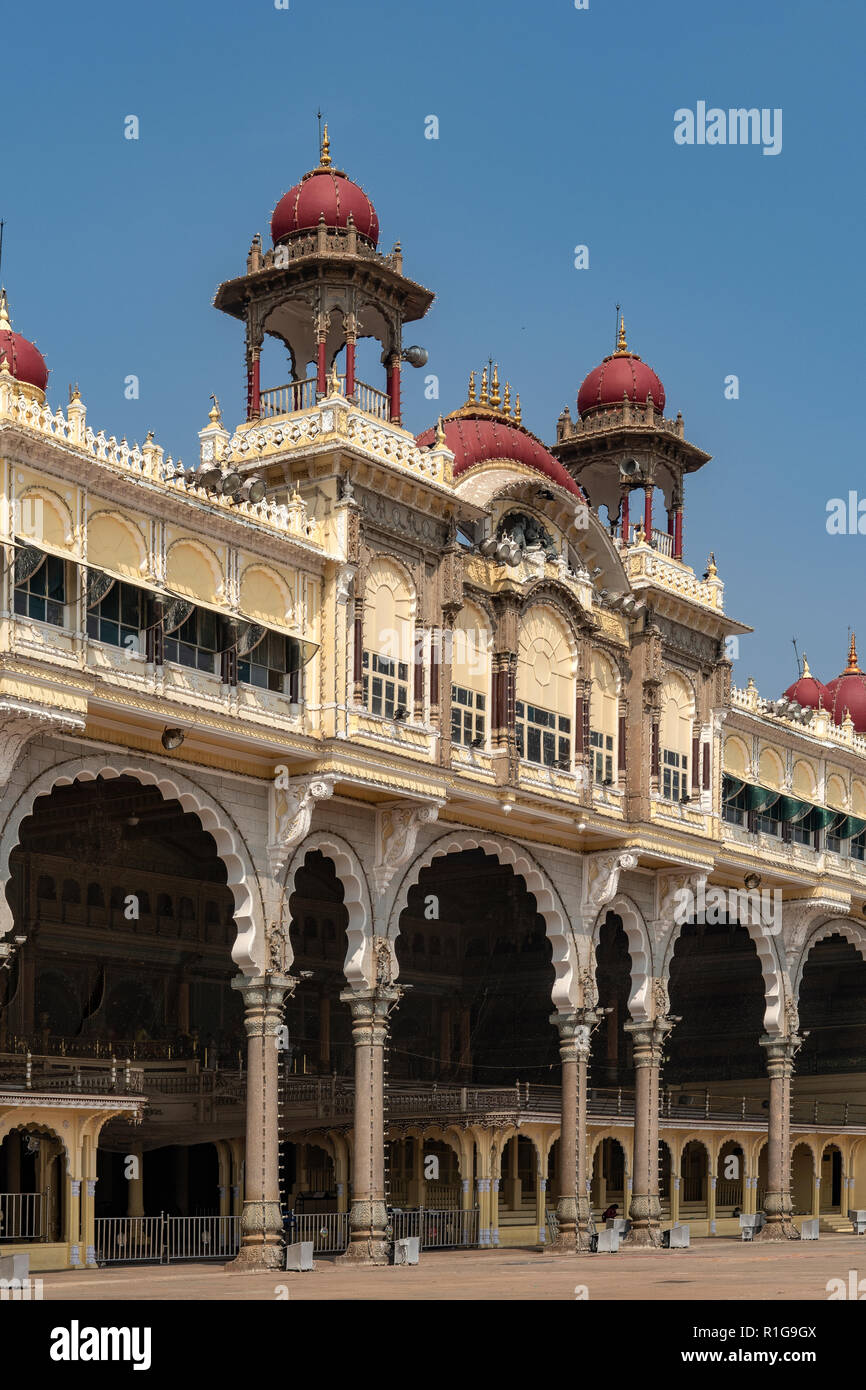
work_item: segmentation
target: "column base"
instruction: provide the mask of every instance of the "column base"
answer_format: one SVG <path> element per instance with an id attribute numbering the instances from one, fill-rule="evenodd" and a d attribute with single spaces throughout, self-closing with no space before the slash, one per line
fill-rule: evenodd
<path id="1" fill-rule="evenodd" d="M 241 1224 L 241 1247 L 236 1258 L 225 1266 L 225 1270 L 234 1272 L 282 1269 L 286 1263 L 281 1211 L 279 1202 L 252 1201 L 244 1203 Z"/>
<path id="2" fill-rule="evenodd" d="M 250 1273 L 265 1272 L 285 1269 L 285 1248 L 281 1243 L 251 1244 L 243 1245 L 235 1259 L 222 1266 L 227 1273 Z"/>
<path id="3" fill-rule="evenodd" d="M 794 1241 L 802 1239 L 800 1233 L 790 1218 L 779 1220 L 767 1221 L 763 1227 L 753 1235 L 753 1241 L 777 1241 Z"/>
<path id="4" fill-rule="evenodd" d="M 349 1262 L 355 1265 L 385 1265 L 389 1263 L 390 1245 L 387 1233 L 387 1210 L 384 1201 L 376 1199 L 353 1201 L 349 1215 L 349 1246 L 339 1260 Z"/>
<path id="5" fill-rule="evenodd" d="M 355 1267 L 362 1266 L 379 1266 L 388 1265 L 390 1256 L 390 1245 L 387 1238 L 363 1239 L 351 1242 L 344 1254 L 338 1257 L 339 1262 L 348 1262 Z"/>
<path id="6" fill-rule="evenodd" d="M 656 1195 L 651 1196 L 633 1196 L 629 1208 L 629 1218 L 632 1223 L 631 1229 L 621 1242 L 623 1246 L 651 1248 L 662 1248 L 662 1234 L 660 1224 L 660 1202 Z"/>

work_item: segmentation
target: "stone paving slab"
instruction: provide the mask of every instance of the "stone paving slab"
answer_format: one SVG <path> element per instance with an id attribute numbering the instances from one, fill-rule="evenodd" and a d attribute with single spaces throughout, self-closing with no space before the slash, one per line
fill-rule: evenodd
<path id="1" fill-rule="evenodd" d="M 527 1249 L 423 1253 L 418 1267 L 350 1268 L 336 1260 L 318 1260 L 311 1273 L 235 1274 L 221 1265 L 140 1266 L 43 1274 L 44 1300 L 121 1300 L 140 1301 L 199 1300 L 268 1301 L 288 1297 L 290 1301 L 345 1300 L 570 1300 L 588 1296 L 590 1300 L 643 1300 L 666 1301 L 727 1300 L 734 1302 L 787 1299 L 810 1301 L 828 1300 L 828 1280 L 837 1279 L 850 1283 L 850 1270 L 857 1270 L 866 1295 L 866 1239 L 846 1234 L 822 1237 L 818 1242 L 794 1242 L 777 1245 L 755 1244 L 721 1238 L 696 1240 L 690 1249 L 670 1251 L 624 1250 L 615 1255 L 559 1256 Z"/>

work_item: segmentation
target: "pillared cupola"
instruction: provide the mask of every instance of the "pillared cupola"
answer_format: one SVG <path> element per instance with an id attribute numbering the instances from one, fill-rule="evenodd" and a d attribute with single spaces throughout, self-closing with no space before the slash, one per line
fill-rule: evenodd
<path id="1" fill-rule="evenodd" d="M 11 375 L 23 386 L 32 388 L 43 396 L 47 386 L 49 370 L 42 355 L 33 343 L 22 335 L 13 331 L 9 313 L 6 289 L 0 289 L 0 370 L 5 366 Z"/>
<path id="2" fill-rule="evenodd" d="M 345 396 L 367 412 L 399 425 L 401 421 L 401 362 L 422 367 L 428 356 L 421 347 L 402 348 L 403 324 L 423 318 L 435 296 L 403 275 L 400 242 L 387 255 L 378 251 L 379 224 L 373 203 L 361 187 L 332 165 L 328 129 L 325 125 L 319 163 L 280 199 L 271 218 L 273 249 L 264 251 L 259 233 L 253 239 L 247 259 L 247 274 L 219 286 L 214 305 L 246 324 L 247 420 L 273 418 L 308 408 L 327 393 L 337 357 L 346 350 L 338 373 Z M 356 343 L 364 337 L 379 341 L 385 373 L 384 390 L 355 379 Z M 260 377 L 261 352 L 266 335 L 276 339 L 288 350 L 288 366 L 280 385 L 263 386 Z"/>
<path id="3" fill-rule="evenodd" d="M 817 709 L 822 707 L 827 708 L 828 703 L 827 687 L 811 673 L 807 659 L 804 652 L 802 673 L 798 678 L 784 693 L 785 698 L 804 707 Z"/>
<path id="4" fill-rule="evenodd" d="M 862 733 L 866 732 L 866 674 L 860 669 L 857 656 L 855 636 L 852 632 L 849 647 L 848 664 L 846 668 L 839 676 L 827 683 L 824 703 L 836 724 L 843 724 L 847 712 L 849 713 L 856 731 Z"/>
<path id="5" fill-rule="evenodd" d="M 559 418 L 554 453 L 583 490 L 595 511 L 605 508 L 610 529 L 622 548 L 644 541 L 665 556 L 681 562 L 683 554 L 684 476 L 708 463 L 710 456 L 686 440 L 681 413 L 672 420 L 664 417 L 666 394 L 660 378 L 627 344 L 624 318 L 620 318 L 614 350 L 582 380 L 577 399 L 577 420 L 566 406 Z M 632 493 L 639 491 L 640 511 L 632 505 Z M 659 499 L 666 514 L 660 517 Z"/>

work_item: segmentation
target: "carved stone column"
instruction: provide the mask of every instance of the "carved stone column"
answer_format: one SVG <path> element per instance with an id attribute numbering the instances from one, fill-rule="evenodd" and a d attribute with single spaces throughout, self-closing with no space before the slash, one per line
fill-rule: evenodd
<path id="1" fill-rule="evenodd" d="M 293 993 L 297 980 L 285 974 L 269 974 L 262 976 L 234 978 L 231 983 L 243 995 L 247 1038 L 246 1140 L 244 1176 L 244 1197 L 241 1227 L 241 1248 L 230 1268 L 251 1271 L 280 1268 L 283 1261 L 283 1223 L 280 1202 L 278 1164 L 279 1129 L 278 1116 L 278 1044 L 285 997 Z"/>
<path id="2" fill-rule="evenodd" d="M 633 1183 L 629 1214 L 633 1225 L 625 1243 L 642 1246 L 661 1246 L 660 1205 L 658 1186 L 659 1077 L 665 1037 L 674 1024 L 668 1017 L 658 1017 L 652 1021 L 629 1021 L 623 1026 L 632 1034 L 634 1046 L 635 1092 Z"/>
<path id="3" fill-rule="evenodd" d="M 355 1064 L 354 1128 L 354 1156 L 351 1206 L 349 1216 L 349 1246 L 343 1258 L 355 1263 L 386 1264 L 388 1256 L 387 1217 L 384 1180 L 384 1048 L 388 1033 L 390 1015 L 402 996 L 402 988 L 380 981 L 374 988 L 360 991 L 346 990 L 340 997 L 351 1009 Z"/>
<path id="4" fill-rule="evenodd" d="M 759 1041 L 766 1050 L 770 1090 L 768 1132 L 768 1177 L 764 1203 L 766 1223 L 754 1237 L 759 1240 L 795 1240 L 801 1237 L 793 1221 L 793 1208 L 791 1188 L 790 1117 L 790 1089 L 795 1057 L 804 1039 L 796 1034 L 786 1037 L 764 1035 Z"/>
<path id="5" fill-rule="evenodd" d="M 560 1035 L 561 1077 L 560 1193 L 557 1205 L 558 1235 L 552 1249 L 559 1253 L 590 1250 L 590 1203 L 587 1188 L 588 1167 L 587 1156 L 587 1082 L 592 1028 L 600 1017 L 590 1009 L 584 1008 L 570 1013 L 552 1015 L 550 1021 L 558 1028 Z"/>

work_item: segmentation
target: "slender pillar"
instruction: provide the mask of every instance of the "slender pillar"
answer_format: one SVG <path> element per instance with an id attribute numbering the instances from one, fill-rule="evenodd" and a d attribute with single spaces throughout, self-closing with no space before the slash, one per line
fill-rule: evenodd
<path id="1" fill-rule="evenodd" d="M 479 1246 L 486 1247 L 491 1246 L 491 1178 L 479 1176 L 476 1180 L 477 1203 L 479 1208 Z"/>
<path id="2" fill-rule="evenodd" d="M 678 559 L 682 559 L 683 549 L 683 510 L 681 504 L 675 508 L 674 519 L 674 558 Z"/>
<path id="3" fill-rule="evenodd" d="M 562 1253 L 590 1249 L 590 1205 L 588 1191 L 587 1081 L 592 1029 L 599 1017 L 590 1009 L 581 1009 L 570 1013 L 553 1015 L 550 1021 L 559 1029 L 560 1037 L 561 1077 L 560 1191 L 557 1205 L 558 1233 L 554 1249 Z"/>
<path id="4" fill-rule="evenodd" d="M 252 418 L 259 419 L 261 411 L 260 388 L 260 353 L 258 348 L 254 348 L 252 353 L 251 376 L 251 400 Z"/>
<path id="5" fill-rule="evenodd" d="M 347 399 L 353 397 L 355 392 L 355 352 L 356 348 L 355 339 L 349 338 L 346 344 L 346 383 L 345 390 Z"/>
<path id="6" fill-rule="evenodd" d="M 69 1263 L 72 1268 L 78 1268 L 82 1267 L 80 1236 L 80 1201 L 82 1184 L 81 1179 L 67 1175 L 65 1180 L 66 1184 L 65 1203 L 65 1222 L 64 1239 L 69 1245 Z"/>
<path id="7" fill-rule="evenodd" d="M 716 1234 L 716 1205 L 717 1175 L 709 1170 L 709 1160 L 708 1158 L 707 1192 L 708 1234 L 712 1235 Z"/>
<path id="8" fill-rule="evenodd" d="M 318 342 L 317 351 L 317 395 L 323 396 L 327 394 L 326 366 L 326 343 L 324 337 Z"/>
<path id="9" fill-rule="evenodd" d="M 500 1177 L 493 1176 L 489 1181 L 489 1238 L 487 1243 L 494 1247 L 498 1247 L 500 1243 L 499 1228 L 499 1200 L 501 1181 Z"/>
<path id="10" fill-rule="evenodd" d="M 387 380 L 388 384 L 387 388 L 389 401 L 391 423 L 401 424 L 401 379 L 400 356 L 395 353 L 389 359 Z"/>
<path id="11" fill-rule="evenodd" d="M 635 1091 L 634 1146 L 632 1169 L 632 1193 L 628 1208 L 633 1227 L 625 1240 L 630 1244 L 644 1246 L 659 1246 L 661 1242 L 658 1184 L 659 1076 L 665 1037 L 673 1025 L 670 1019 L 661 1016 L 650 1022 L 630 1020 L 624 1028 L 632 1034 L 634 1046 Z"/>
<path id="12" fill-rule="evenodd" d="M 671 1171 L 671 1216 L 672 1224 L 677 1224 L 679 1220 L 680 1202 L 680 1185 L 681 1181 L 679 1173 L 675 1173 Z"/>
<path id="13" fill-rule="evenodd" d="M 814 1157 L 813 1159 L 813 1192 L 811 1216 L 815 1219 L 820 1217 L 820 1196 L 821 1180 L 820 1175 L 814 1172 Z"/>
<path id="14" fill-rule="evenodd" d="M 623 494 L 622 499 L 622 520 L 621 535 L 623 544 L 627 546 L 629 543 L 629 532 L 630 522 L 629 511 L 630 493 L 627 489 Z"/>
<path id="15" fill-rule="evenodd" d="M 388 1258 L 387 1218 L 384 1184 L 384 1049 L 389 1027 L 389 1017 L 403 993 L 399 986 L 380 983 L 373 988 L 361 991 L 347 990 L 339 996 L 351 1009 L 355 1064 L 354 1129 L 354 1156 L 351 1204 L 349 1218 L 350 1244 L 343 1258 L 357 1263 L 385 1264 Z"/>
<path id="16" fill-rule="evenodd" d="M 261 976 L 233 978 L 232 987 L 241 991 L 244 1001 L 247 1054 L 246 1142 L 244 1172 L 244 1197 L 241 1227 L 241 1249 L 230 1267 L 239 1270 L 278 1269 L 282 1263 L 283 1225 L 280 1204 L 278 1164 L 279 1131 L 278 1112 L 278 1041 L 285 997 L 292 994 L 297 983 L 294 978 L 279 973 Z"/>
<path id="17" fill-rule="evenodd" d="M 644 528 L 647 544 L 651 544 L 652 540 L 653 518 L 653 491 L 652 487 L 645 487 L 645 494 Z"/>
<path id="18" fill-rule="evenodd" d="M 770 1090 L 769 1105 L 767 1187 L 764 1200 L 765 1224 L 754 1238 L 761 1240 L 799 1239 L 800 1235 L 793 1221 L 793 1207 L 791 1191 L 790 1117 L 790 1089 L 795 1057 L 804 1039 L 798 1036 L 784 1038 L 765 1035 L 759 1041 L 766 1050 Z"/>

